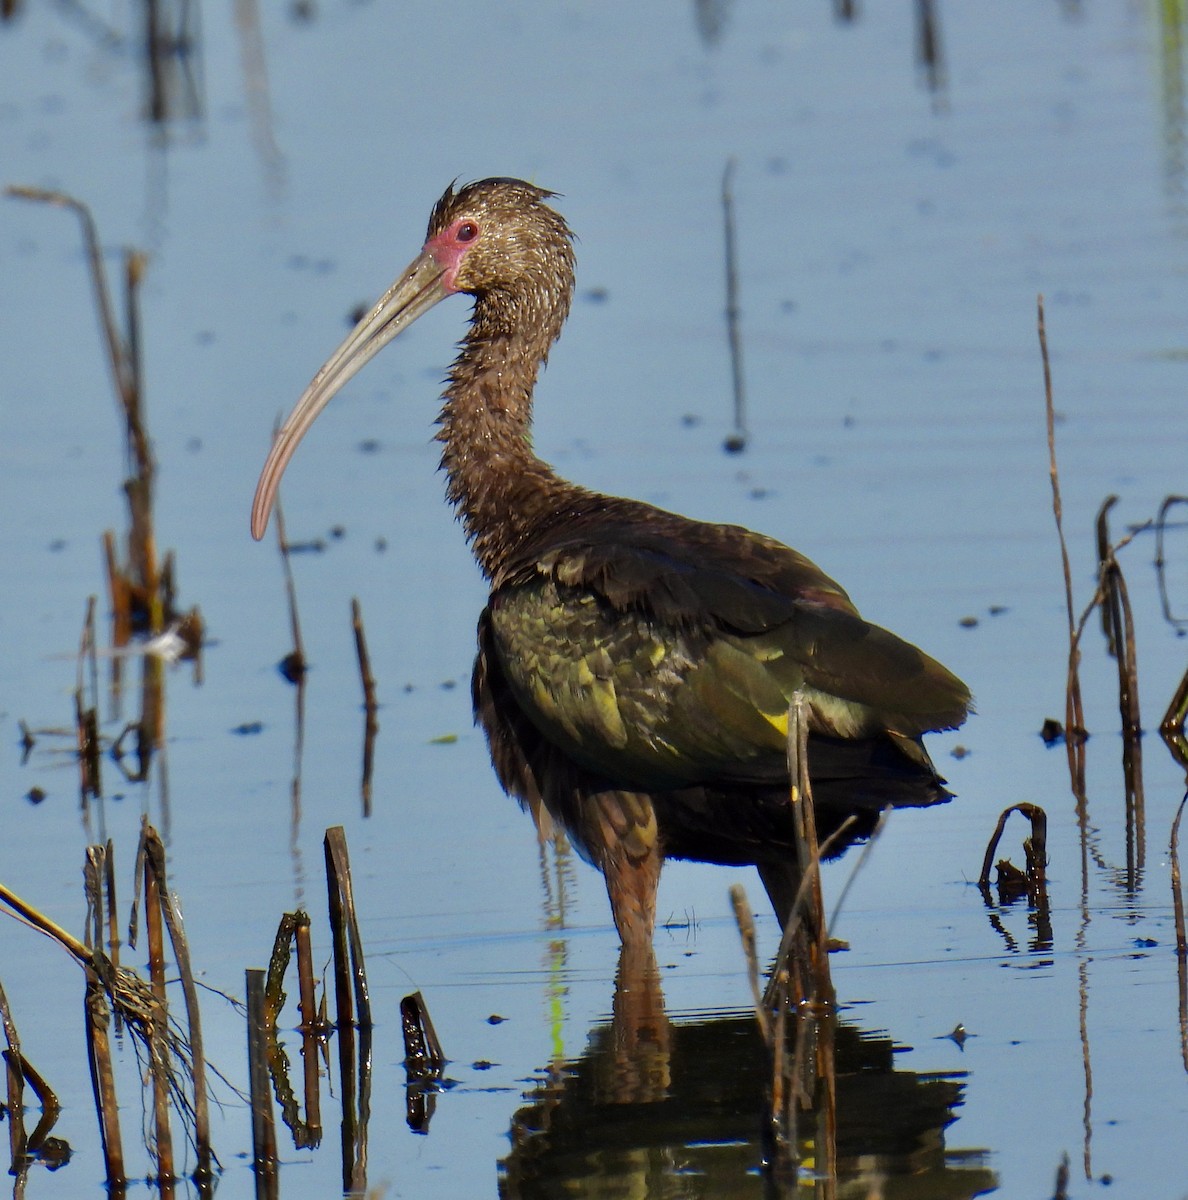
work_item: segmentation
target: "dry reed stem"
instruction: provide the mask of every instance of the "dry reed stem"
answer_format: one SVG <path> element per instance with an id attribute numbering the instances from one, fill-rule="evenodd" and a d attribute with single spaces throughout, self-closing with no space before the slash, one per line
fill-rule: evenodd
<path id="1" fill-rule="evenodd" d="M 110 1013 L 106 991 L 98 973 L 86 965 L 86 983 L 84 1005 L 88 1050 L 88 1060 L 104 1158 L 108 1187 L 114 1192 L 127 1183 L 118 1113 L 118 1102 L 115 1089 L 108 1032 Z"/>
<path id="2" fill-rule="evenodd" d="M 361 612 L 361 607 L 357 597 L 351 599 L 351 617 L 363 692 L 365 710 L 373 718 L 377 710 L 376 688 L 367 647 Z"/>
<path id="3" fill-rule="evenodd" d="M 730 353 L 734 419 L 734 430 L 723 443 L 727 452 L 736 453 L 745 449 L 749 435 L 747 429 L 741 334 L 734 205 L 732 186 L 736 161 L 732 156 L 727 162 L 722 175 L 721 196 L 723 210 L 726 301 L 726 320 Z"/>
<path id="4" fill-rule="evenodd" d="M 1107 514 L 1117 501 L 1117 496 L 1109 496 L 1099 510 L 1097 521 L 1099 592 L 1103 626 L 1111 654 L 1117 659 L 1119 674 L 1119 705 L 1124 737 L 1134 739 L 1142 733 L 1137 674 L 1137 660 L 1133 616 L 1126 584 L 1115 550 L 1110 543 Z"/>
<path id="5" fill-rule="evenodd" d="M 320 1028 L 315 993 L 315 985 L 310 938 L 310 920 L 307 913 L 299 913 L 294 935 L 299 985 L 299 1009 L 301 1017 L 303 1076 L 307 1133 L 314 1144 L 320 1143 L 322 1130 L 320 1110 L 319 1051 L 321 1043 L 319 1039 Z"/>
<path id="6" fill-rule="evenodd" d="M 772 1171 L 775 1179 L 795 1179 L 799 1152 L 798 1124 L 801 1107 L 816 1113 L 816 1169 L 825 1197 L 836 1196 L 836 1083 L 832 1051 L 836 1002 L 829 969 L 827 935 L 820 875 L 821 850 L 817 840 L 808 759 L 808 730 L 804 699 L 797 694 L 789 708 L 787 746 L 791 801 L 796 825 L 801 882 L 782 935 L 780 947 L 763 1004 L 776 1007 L 770 1121 L 774 1148 Z M 787 1063 L 785 1044 L 786 1016 L 789 1011 L 794 1012 L 796 1037 L 791 1065 Z"/>
<path id="7" fill-rule="evenodd" d="M 26 1137 L 25 1153 L 31 1155 L 37 1152 L 45 1142 L 46 1136 L 53 1127 L 61 1111 L 61 1106 L 56 1094 L 44 1078 L 24 1056 L 18 1057 L 12 1050 L 5 1050 L 4 1055 L 6 1065 L 19 1067 L 22 1079 L 34 1093 L 42 1110 L 42 1116 L 32 1135 Z"/>
<path id="8" fill-rule="evenodd" d="M 372 1023 L 362 944 L 354 901 L 351 871 L 345 833 L 341 826 L 327 828 L 324 839 L 324 850 L 327 872 L 330 921 L 333 937 L 338 1027 L 352 1023 L 350 990 L 353 984 L 357 1024 L 368 1029 Z"/>
<path id="9" fill-rule="evenodd" d="M 75 736 L 80 775 L 80 804 L 85 810 L 90 799 L 101 795 L 100 742 L 95 694 L 97 685 L 92 688 L 92 703 L 88 705 L 85 696 L 84 680 L 85 664 L 88 660 L 95 663 L 95 596 L 90 596 L 87 602 L 76 665 L 75 714 Z M 93 678 L 97 677 L 97 666 Z"/>
<path id="10" fill-rule="evenodd" d="M 989 894 L 990 872 L 994 857 L 1010 814 L 1017 812 L 1026 817 L 1031 822 L 1032 836 L 1023 842 L 1029 895 L 1041 893 L 1046 887 L 1046 811 L 1041 807 L 1025 801 L 1008 807 L 1001 812 L 994 831 L 987 845 L 978 884 L 984 896 Z"/>
<path id="11" fill-rule="evenodd" d="M 1070 1172 L 1068 1154 L 1064 1153 L 1057 1169 L 1055 1187 L 1052 1200 L 1068 1200 L 1068 1188 L 1070 1176 Z"/>
<path id="12" fill-rule="evenodd" d="M 275 1195 L 278 1158 L 274 1115 L 272 1107 L 267 1058 L 267 1033 L 269 1021 L 265 996 L 265 974 L 263 970 L 249 969 L 245 972 L 246 984 L 248 1051 L 252 1120 L 253 1166 L 257 1182 L 257 1195 Z"/>
<path id="13" fill-rule="evenodd" d="M 120 944 L 118 926 L 116 885 L 114 867 L 114 842 L 109 838 L 104 849 L 103 876 L 104 909 L 106 917 L 108 940 L 108 956 L 113 966 L 118 968 Z"/>
<path id="14" fill-rule="evenodd" d="M 1063 515 L 1055 441 L 1055 415 L 1050 364 L 1046 334 L 1043 296 L 1037 298 L 1037 329 L 1040 346 L 1043 371 L 1050 479 L 1053 498 L 1053 510 L 1058 536 L 1064 580 L 1069 642 L 1065 713 L 1065 738 L 1072 788 L 1079 806 L 1085 803 L 1085 759 L 1080 733 L 1085 727 L 1079 677 L 1079 640 L 1075 628 L 1074 603 L 1070 561 L 1063 529 Z"/>
<path id="15" fill-rule="evenodd" d="M 371 816 L 372 782 L 375 737 L 378 731 L 376 689 L 375 681 L 372 671 L 358 598 L 351 598 L 352 626 L 356 647 L 364 698 L 365 728 L 361 782 L 361 794 L 364 817 Z"/>
<path id="16" fill-rule="evenodd" d="M 310 1148 L 320 1144 L 321 1134 L 318 1059 L 318 1027 L 314 1004 L 312 964 L 309 947 L 309 915 L 299 910 L 282 915 L 271 952 L 264 991 L 263 1017 L 267 1042 L 267 1059 L 283 1121 L 292 1133 L 295 1149 Z M 289 1060 L 277 1037 L 277 1024 L 286 1000 L 283 984 L 295 944 L 297 949 L 299 988 L 301 993 L 303 1077 L 306 1120 L 301 1119 L 299 1106 L 289 1076 Z"/>
<path id="17" fill-rule="evenodd" d="M 759 979 L 759 971 L 754 923 L 745 890 L 741 884 L 731 885 L 729 893 L 746 960 L 748 978 L 757 1022 L 764 1041 L 770 1052 L 772 1049 L 772 1032 L 768 1012 L 764 1004 Z"/>
<path id="18" fill-rule="evenodd" d="M 299 988 L 299 1010 L 302 1018 L 301 1025 L 304 1030 L 318 1031 L 318 1020 L 311 943 L 311 923 L 309 915 L 303 912 L 297 912 L 294 935 L 296 951 Z"/>
<path id="19" fill-rule="evenodd" d="M 1095 524 L 1099 576 L 1106 570 L 1111 554 L 1108 520 L 1108 513 L 1118 504 L 1119 498 L 1116 494 L 1109 494 L 1099 507 Z M 1107 641 L 1107 653 L 1116 657 L 1118 653 L 1118 637 L 1121 626 L 1121 619 L 1117 607 L 1117 599 L 1107 587 L 1100 607 L 1103 634 Z"/>
<path id="20" fill-rule="evenodd" d="M 124 422 L 130 475 L 125 484 L 130 516 L 129 551 L 137 585 L 154 633 L 160 633 L 165 626 L 152 516 L 152 503 L 155 469 L 150 442 L 143 419 L 138 302 L 139 289 L 148 259 L 141 251 L 127 250 L 124 257 L 124 285 L 126 336 L 120 336 L 95 222 L 87 205 L 62 192 L 25 187 L 9 187 L 8 195 L 72 210 L 79 219 L 87 255 L 95 307 L 107 353 L 114 389 Z M 114 564 L 114 555 L 108 546 L 109 584 L 114 592 L 122 592 L 127 586 L 126 578 L 116 583 L 121 574 Z M 115 606 L 117 627 L 121 621 L 119 605 Z"/>
<path id="21" fill-rule="evenodd" d="M 269 1031 L 274 1031 L 286 998 L 283 988 L 284 977 L 290 961 L 293 936 L 299 916 L 304 915 L 299 912 L 282 914 L 275 937 L 267 971 L 265 987 L 265 1015 Z"/>
<path id="22" fill-rule="evenodd" d="M 409 1075 L 419 1080 L 439 1077 L 447 1061 L 421 993 L 417 991 L 403 998 L 400 1005 L 401 1020 L 405 1054 L 405 1064 Z"/>
<path id="23" fill-rule="evenodd" d="M 25 1076 L 25 1066 L 21 1051 L 19 1037 L 2 983 L 0 983 L 0 1022 L 3 1026 L 7 1048 L 4 1053 L 9 1134 L 11 1171 L 15 1172 L 24 1159 L 27 1145 L 25 1133 L 23 1111 L 23 1087 Z"/>
<path id="24" fill-rule="evenodd" d="M 188 1071 L 193 1085 L 193 1109 L 183 1111 L 192 1118 L 197 1161 L 194 1177 L 199 1180 L 210 1178 L 213 1173 L 214 1156 L 211 1144 L 204 1050 L 199 1003 L 187 939 L 168 884 L 164 846 L 157 831 L 145 820 L 142 825 L 146 860 L 158 882 L 158 902 L 170 940 L 182 988 L 187 1014 Z"/>
<path id="25" fill-rule="evenodd" d="M 148 946 L 150 979 L 158 1003 L 153 1012 L 153 1036 L 150 1040 L 150 1076 L 152 1084 L 154 1134 L 153 1151 L 157 1166 L 157 1180 L 160 1184 L 175 1179 L 169 1108 L 170 1089 L 169 1084 L 170 1067 L 165 1046 L 165 1034 L 168 1012 L 164 973 L 164 939 L 161 892 L 161 883 L 150 855 L 146 853 L 144 873 L 145 921 Z M 146 836 L 146 827 L 142 827 L 142 838 Z"/>
<path id="26" fill-rule="evenodd" d="M 298 611 L 296 587 L 291 565 L 291 559 L 282 504 L 278 491 L 274 504 L 274 522 L 284 578 L 293 649 L 284 660 L 283 672 L 291 682 L 297 682 L 304 677 L 307 666 Z M 274 438 L 278 431 L 274 429 Z"/>
<path id="27" fill-rule="evenodd" d="M 75 213 L 80 222 L 90 270 L 95 305 L 106 346 L 114 386 L 124 412 L 128 412 L 134 381 L 130 368 L 128 349 L 120 335 L 111 300 L 96 226 L 88 206 L 65 193 L 26 186 L 10 186 L 5 189 L 8 196 L 65 208 Z"/>

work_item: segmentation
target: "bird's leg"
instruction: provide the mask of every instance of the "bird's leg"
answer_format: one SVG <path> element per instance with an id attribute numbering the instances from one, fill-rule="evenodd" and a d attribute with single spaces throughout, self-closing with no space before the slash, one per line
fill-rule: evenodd
<path id="1" fill-rule="evenodd" d="M 650 946 L 654 928 L 657 889 L 663 860 L 654 808 L 650 796 L 640 793 L 607 790 L 587 796 L 585 819 L 585 840 L 605 879 L 615 923 L 624 946 Z"/>

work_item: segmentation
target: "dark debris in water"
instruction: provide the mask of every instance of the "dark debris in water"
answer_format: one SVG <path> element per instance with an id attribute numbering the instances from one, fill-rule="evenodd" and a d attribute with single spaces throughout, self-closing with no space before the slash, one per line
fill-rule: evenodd
<path id="1" fill-rule="evenodd" d="M 263 722 L 259 721 L 251 721 L 242 723 L 232 728 L 230 732 L 237 736 L 251 736 L 256 735 L 262 732 L 264 728 Z"/>
<path id="2" fill-rule="evenodd" d="M 1041 727 L 1040 735 L 1045 744 L 1050 747 L 1065 741 L 1065 729 L 1061 722 L 1051 717 L 1045 719 Z M 1087 741 L 1089 737 L 1088 732 L 1082 728 L 1074 731 L 1078 744 Z"/>
<path id="3" fill-rule="evenodd" d="M 277 665 L 278 672 L 290 683 L 294 684 L 299 683 L 304 676 L 308 668 L 303 655 L 298 649 L 287 654 Z"/>

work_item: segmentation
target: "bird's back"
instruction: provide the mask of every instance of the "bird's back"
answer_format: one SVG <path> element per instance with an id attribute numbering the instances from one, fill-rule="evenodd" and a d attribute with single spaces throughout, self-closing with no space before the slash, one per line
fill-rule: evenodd
<path id="1" fill-rule="evenodd" d="M 740 528 L 696 522 L 646 505 L 587 494 L 555 523 L 547 522 L 509 558 L 495 583 L 490 603 L 491 641 L 516 702 L 542 734 L 585 768 L 627 786 L 656 789 L 702 784 L 773 782 L 784 778 L 788 706 L 798 693 L 805 699 L 815 733 L 858 740 L 886 733 L 911 743 L 923 732 L 960 725 L 969 707 L 969 692 L 955 676 L 914 646 L 861 618 L 843 590 L 807 558 L 774 540 Z"/>

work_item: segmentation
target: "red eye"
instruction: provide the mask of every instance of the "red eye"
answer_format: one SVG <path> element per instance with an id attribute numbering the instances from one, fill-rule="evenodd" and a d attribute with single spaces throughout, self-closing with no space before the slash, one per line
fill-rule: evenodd
<path id="1" fill-rule="evenodd" d="M 477 238 L 479 231 L 478 225 L 471 221 L 463 221 L 457 228 L 455 236 L 456 241 L 462 243 L 468 243 Z"/>

